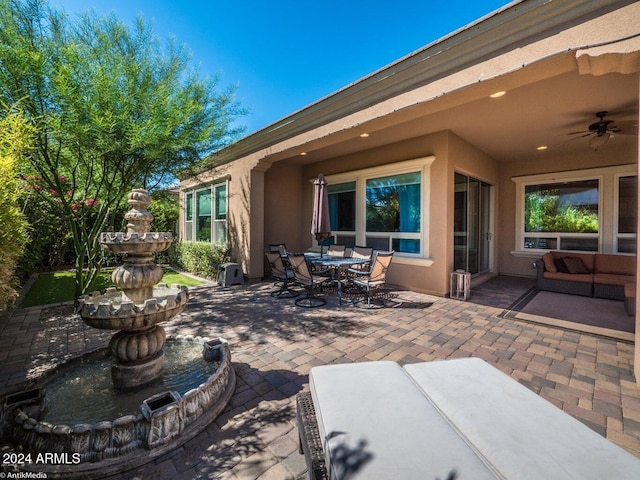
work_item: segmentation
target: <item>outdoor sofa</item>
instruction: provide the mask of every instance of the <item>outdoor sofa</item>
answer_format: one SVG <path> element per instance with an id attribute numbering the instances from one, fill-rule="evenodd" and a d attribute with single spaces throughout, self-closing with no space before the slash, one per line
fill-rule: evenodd
<path id="1" fill-rule="evenodd" d="M 310 391 L 297 394 L 297 416 L 302 450 L 307 461 L 309 478 L 339 480 L 471 479 L 566 480 L 639 479 L 640 475 L 640 459 L 614 444 L 519 383 L 479 358 L 466 358 L 404 365 L 389 361 L 364 362 L 313 367 L 310 372 Z"/>
<path id="2" fill-rule="evenodd" d="M 628 300 L 628 295 L 633 291 L 636 280 L 636 255 L 628 255 L 604 254 L 598 253 L 592 254 L 561 251 L 550 251 L 534 262 L 537 269 L 537 288 L 541 290 L 617 300 Z M 627 295 L 625 295 L 625 285 L 627 289 Z"/>

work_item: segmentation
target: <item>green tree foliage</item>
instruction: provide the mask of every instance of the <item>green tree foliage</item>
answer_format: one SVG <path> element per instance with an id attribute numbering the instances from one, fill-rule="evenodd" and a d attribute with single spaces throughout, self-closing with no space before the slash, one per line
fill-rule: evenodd
<path id="1" fill-rule="evenodd" d="M 234 88 L 218 89 L 218 79 L 201 79 L 197 71 L 189 66 L 190 56 L 185 47 L 178 46 L 171 39 L 163 47 L 150 28 L 140 17 L 130 29 L 112 15 L 100 17 L 90 11 L 73 22 L 60 12 L 50 9 L 45 0 L 0 0 L 0 96 L 21 105 L 30 121 L 36 126 L 35 147 L 28 156 L 30 170 L 25 178 L 38 179 L 34 185 L 55 214 L 67 224 L 75 255 L 76 295 L 84 293 L 99 270 L 102 254 L 98 240 L 100 232 L 118 227 L 116 212 L 122 210 L 128 192 L 133 188 L 153 189 L 172 180 L 172 173 L 196 165 L 201 158 L 236 138 L 241 131 L 231 123 L 245 111 L 234 101 Z"/>
<path id="2" fill-rule="evenodd" d="M 21 157 L 28 153 L 32 140 L 33 130 L 27 122 L 19 109 L 9 108 L 0 117 L 0 183 L 2 187 L 0 191 L 0 310 L 4 310 L 13 303 L 17 295 L 13 283 L 15 268 L 26 241 L 26 223 L 19 207 L 18 201 L 20 186 L 16 173 L 16 168 Z"/>
<path id="3" fill-rule="evenodd" d="M 537 193 L 533 193 L 525 195 L 525 232 L 552 232 L 575 233 L 598 233 L 598 215 L 586 208 L 566 202 L 561 204 L 559 195 L 553 191 L 542 191 Z"/>
<path id="4" fill-rule="evenodd" d="M 177 192 L 173 192 L 169 190 L 157 190 L 152 195 L 152 201 L 148 208 L 149 211 L 154 217 L 152 225 L 153 230 L 159 232 L 171 232 L 174 236 L 174 241 L 167 251 L 159 253 L 156 258 L 157 262 L 166 264 L 177 265 L 178 260 L 177 251 L 178 226 L 179 212 L 179 202 Z"/>

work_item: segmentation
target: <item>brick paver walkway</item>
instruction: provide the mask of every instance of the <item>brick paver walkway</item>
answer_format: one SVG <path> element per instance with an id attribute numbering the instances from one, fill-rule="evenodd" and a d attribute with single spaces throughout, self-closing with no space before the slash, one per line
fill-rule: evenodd
<path id="1" fill-rule="evenodd" d="M 502 278 L 492 282 L 493 287 L 478 288 L 469 302 L 399 291 L 397 307 L 368 311 L 348 306 L 339 307 L 331 300 L 325 308 L 307 309 L 297 308 L 291 300 L 276 300 L 267 295 L 272 286 L 266 283 L 223 289 L 212 286 L 193 288 L 186 312 L 164 325 L 169 334 L 223 337 L 229 341 L 239 385 L 227 410 L 198 436 L 174 451 L 142 467 L 111 478 L 115 479 L 186 479 L 201 478 L 278 480 L 304 478 L 306 469 L 303 456 L 298 453 L 295 420 L 295 393 L 308 388 L 308 372 L 313 365 L 386 359 L 406 363 L 470 356 L 481 357 L 601 434 L 640 458 L 640 395 L 632 371 L 634 345 L 614 340 L 500 317 L 501 312 L 529 285 L 525 282 Z M 24 309 L 0 317 L 0 393 L 14 389 L 18 384 L 69 357 L 107 344 L 110 333 L 89 329 L 78 317 L 69 314 L 69 305 L 45 309 Z"/>

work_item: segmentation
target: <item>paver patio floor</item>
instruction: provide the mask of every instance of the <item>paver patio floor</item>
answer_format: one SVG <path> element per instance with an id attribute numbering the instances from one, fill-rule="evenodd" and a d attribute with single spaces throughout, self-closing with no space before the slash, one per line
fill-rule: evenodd
<path id="1" fill-rule="evenodd" d="M 280 300 L 270 297 L 271 284 L 263 283 L 224 289 L 214 286 L 191 288 L 191 298 L 184 313 L 164 325 L 169 335 L 221 336 L 229 341 L 238 383 L 232 402 L 218 420 L 180 448 L 144 466 L 109 478 L 116 479 L 185 479 L 202 478 L 279 480 L 305 478 L 304 457 L 298 453 L 295 420 L 295 394 L 308 388 L 308 372 L 313 365 L 391 359 L 402 364 L 450 358 L 473 356 L 482 358 L 623 448 L 640 457 L 640 394 L 632 370 L 634 344 L 501 317 L 503 310 L 531 285 L 528 281 L 499 277 L 474 291 L 468 302 L 402 291 L 397 293 L 396 307 L 370 310 L 338 305 L 331 299 L 324 308 L 306 309 L 296 307 L 291 300 Z M 11 315 L 0 315 L 0 393 L 9 391 L 30 376 L 35 375 L 71 356 L 106 345 L 111 333 L 90 329 L 64 305 L 52 308 L 15 310 Z"/>

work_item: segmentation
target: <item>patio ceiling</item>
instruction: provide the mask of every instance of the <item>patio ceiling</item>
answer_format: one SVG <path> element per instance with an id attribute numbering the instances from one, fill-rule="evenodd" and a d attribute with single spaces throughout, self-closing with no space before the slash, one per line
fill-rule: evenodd
<path id="1" fill-rule="evenodd" d="M 376 119 L 353 128 L 317 139 L 283 152 L 273 159 L 308 164 L 444 130 L 448 129 L 500 162 L 523 161 L 538 158 L 542 155 L 555 155 L 570 152 L 592 152 L 589 142 L 591 137 L 568 134 L 579 131 L 587 131 L 589 125 L 597 121 L 596 112 L 609 111 L 607 118 L 624 127 L 624 133 L 638 133 L 638 74 L 582 75 L 574 71 L 553 76 L 530 84 L 511 86 L 518 83 L 507 76 L 465 90 Z M 636 134 L 615 134 L 603 148 L 628 146 L 639 142 Z M 505 89 L 506 95 L 496 99 L 490 98 L 488 93 Z M 539 145 L 547 145 L 547 151 L 537 151 Z M 368 138 L 361 138 L 360 133 L 369 133 Z M 298 155 L 305 150 L 306 156 Z"/>

